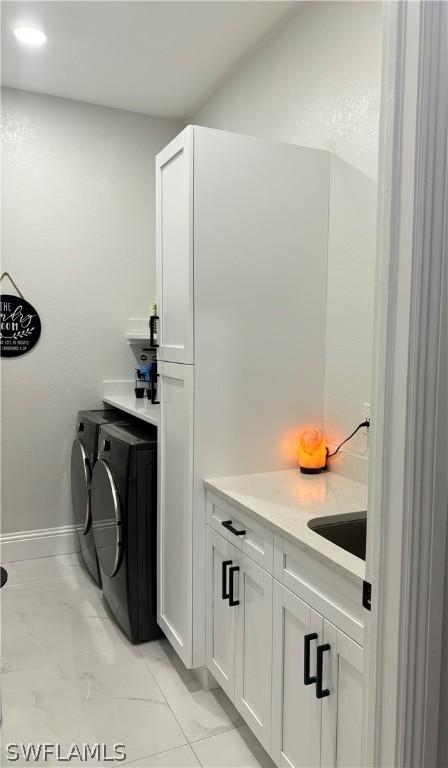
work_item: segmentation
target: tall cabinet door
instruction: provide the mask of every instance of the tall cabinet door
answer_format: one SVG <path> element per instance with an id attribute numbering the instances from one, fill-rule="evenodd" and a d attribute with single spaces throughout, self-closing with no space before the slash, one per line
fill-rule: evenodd
<path id="1" fill-rule="evenodd" d="M 238 551 L 237 562 L 239 570 L 235 575 L 235 583 L 230 583 L 231 602 L 237 602 L 233 609 L 237 611 L 236 663 L 235 684 L 235 705 L 265 749 L 270 752 L 271 718 L 272 645 L 272 602 L 273 580 L 271 576 L 245 555 Z"/>
<path id="2" fill-rule="evenodd" d="M 229 582 L 231 574 L 230 568 L 235 567 L 235 560 L 236 550 L 231 543 L 207 526 L 207 552 L 206 575 L 207 588 L 206 627 L 206 656 L 208 668 L 230 699 L 234 701 L 235 689 L 235 607 L 229 605 L 230 594 L 229 589 Z"/>
<path id="3" fill-rule="evenodd" d="M 193 127 L 188 127 L 171 142 L 156 158 L 156 233 L 157 295 L 159 318 L 159 329 L 158 336 L 160 360 L 188 364 L 194 363 L 193 346 Z"/>
<path id="4" fill-rule="evenodd" d="M 322 731 L 321 764 L 324 768 L 358 768 L 362 763 L 362 747 L 361 743 L 363 682 L 363 648 L 325 619 L 323 641 L 325 650 L 322 656 L 322 688 L 329 690 L 329 695 L 322 699 Z"/>
<path id="5" fill-rule="evenodd" d="M 312 679 L 316 677 L 316 647 L 322 642 L 323 618 L 296 596 L 278 582 L 274 582 L 273 623 L 274 630 L 273 647 L 272 726 L 272 737 L 271 754 L 277 765 L 286 768 L 312 768 L 320 765 L 321 736 L 321 701 L 316 698 L 315 684 L 311 682 L 305 686 L 305 670 Z"/>
<path id="6" fill-rule="evenodd" d="M 158 623 L 187 667 L 192 667 L 192 536 L 193 494 L 193 367 L 170 363 L 160 363 L 159 368 L 160 403 L 161 421 L 159 432 L 158 461 Z"/>

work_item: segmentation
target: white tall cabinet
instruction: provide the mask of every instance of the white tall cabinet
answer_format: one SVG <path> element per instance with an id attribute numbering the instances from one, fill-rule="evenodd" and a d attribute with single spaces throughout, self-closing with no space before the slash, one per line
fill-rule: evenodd
<path id="1" fill-rule="evenodd" d="M 203 478 L 294 467 L 296 437 L 301 424 L 321 422 L 323 402 L 329 182 L 329 155 L 324 152 L 189 125 L 156 157 L 157 279 L 159 322 L 159 360 L 161 413 L 159 467 L 158 622 L 188 668 L 205 665 L 205 533 L 206 511 Z M 250 707 L 243 690 L 235 693 Z"/>
<path id="2" fill-rule="evenodd" d="M 159 364 L 161 417 L 159 429 L 158 452 L 158 492 L 160 516 L 159 521 L 158 551 L 164 555 L 159 555 L 158 572 L 158 605 L 159 623 L 182 659 L 190 659 L 192 650 L 193 554 L 192 540 L 193 514 L 193 366 L 163 362 Z"/>

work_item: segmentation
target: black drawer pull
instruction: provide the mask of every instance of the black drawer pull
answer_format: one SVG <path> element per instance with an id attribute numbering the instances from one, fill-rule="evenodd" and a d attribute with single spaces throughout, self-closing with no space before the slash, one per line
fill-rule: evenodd
<path id="1" fill-rule="evenodd" d="M 310 645 L 311 641 L 319 639 L 317 633 L 310 633 L 304 636 L 304 685 L 309 685 L 317 682 L 317 676 L 310 676 Z"/>
<path id="2" fill-rule="evenodd" d="M 326 697 L 330 695 L 330 689 L 322 689 L 323 673 L 323 654 L 331 649 L 331 646 L 328 644 L 324 644 L 317 647 L 317 669 L 316 692 L 316 698 L 320 699 Z"/>
<path id="3" fill-rule="evenodd" d="M 238 530 L 232 525 L 232 521 L 230 520 L 226 520 L 228 521 L 222 521 L 222 526 L 229 530 L 232 533 L 237 536 L 243 536 L 247 533 L 246 532 L 245 530 Z"/>
<path id="4" fill-rule="evenodd" d="M 228 566 L 232 564 L 232 560 L 226 560 L 222 562 L 222 599 L 224 600 L 229 598 L 230 597 L 230 593 L 228 591 L 226 583 L 226 571 Z"/>
<path id="5" fill-rule="evenodd" d="M 234 574 L 240 570 L 239 566 L 233 566 L 229 568 L 229 606 L 236 606 L 240 604 L 240 601 L 234 599 Z"/>

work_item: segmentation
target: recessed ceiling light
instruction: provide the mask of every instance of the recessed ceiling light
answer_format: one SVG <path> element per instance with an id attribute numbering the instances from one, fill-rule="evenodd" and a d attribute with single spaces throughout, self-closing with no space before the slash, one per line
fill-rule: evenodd
<path id="1" fill-rule="evenodd" d="M 22 27 L 14 29 L 14 34 L 17 40 L 21 43 L 31 46 L 37 47 L 43 45 L 47 40 L 46 35 L 41 31 L 37 29 L 29 27 Z"/>

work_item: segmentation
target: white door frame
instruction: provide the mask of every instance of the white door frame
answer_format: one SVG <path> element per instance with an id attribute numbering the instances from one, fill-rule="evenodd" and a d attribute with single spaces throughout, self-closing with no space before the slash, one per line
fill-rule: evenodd
<path id="1" fill-rule="evenodd" d="M 447 137 L 448 121 L 448 3 L 405 0 L 385 3 L 384 47 L 380 147 L 379 207 L 375 358 L 372 403 L 371 457 L 369 472 L 369 509 L 367 578 L 372 584 L 372 613 L 366 613 L 366 676 L 364 718 L 365 766 L 436 766 L 437 760 L 438 725 L 448 488 L 448 377 L 447 373 L 448 323 L 447 301 L 448 195 Z"/>

